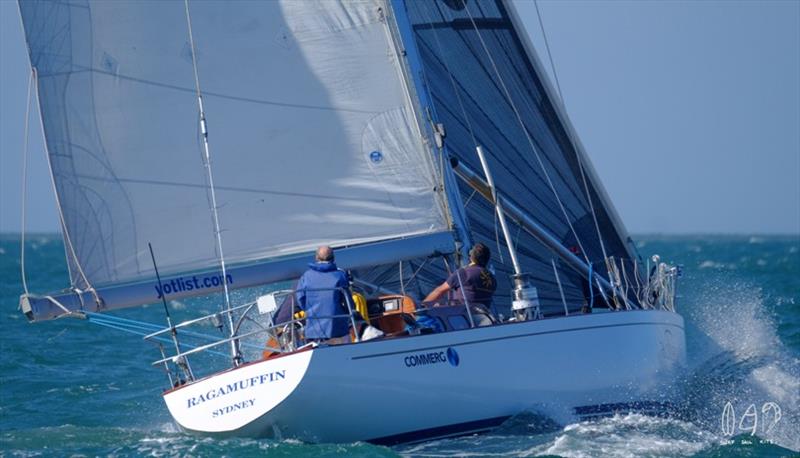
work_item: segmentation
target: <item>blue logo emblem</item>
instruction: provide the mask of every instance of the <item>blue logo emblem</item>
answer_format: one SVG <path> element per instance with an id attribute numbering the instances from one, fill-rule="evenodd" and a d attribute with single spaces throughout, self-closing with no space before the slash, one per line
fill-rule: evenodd
<path id="1" fill-rule="evenodd" d="M 372 151 L 369 156 L 370 160 L 374 163 L 378 163 L 382 162 L 383 158 L 382 152 L 378 151 Z"/>
<path id="2" fill-rule="evenodd" d="M 446 354 L 448 362 L 454 367 L 458 366 L 460 362 L 460 359 L 458 354 L 455 349 L 451 348 L 448 348 Z"/>

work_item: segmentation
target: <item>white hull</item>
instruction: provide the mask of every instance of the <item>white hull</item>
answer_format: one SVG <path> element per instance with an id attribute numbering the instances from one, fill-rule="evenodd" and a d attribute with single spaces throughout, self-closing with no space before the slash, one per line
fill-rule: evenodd
<path id="1" fill-rule="evenodd" d="M 542 413 L 561 423 L 631 407 L 648 408 L 668 403 L 673 396 L 671 384 L 685 363 L 684 321 L 678 314 L 661 311 L 629 311 L 565 317 L 347 345 L 322 347 L 247 365 L 215 375 L 164 393 L 164 399 L 173 417 L 184 430 L 201 433 L 257 437 L 293 438 L 314 442 L 349 442 L 361 440 L 383 443 L 406 442 L 489 429 L 510 416 L 528 410 Z"/>

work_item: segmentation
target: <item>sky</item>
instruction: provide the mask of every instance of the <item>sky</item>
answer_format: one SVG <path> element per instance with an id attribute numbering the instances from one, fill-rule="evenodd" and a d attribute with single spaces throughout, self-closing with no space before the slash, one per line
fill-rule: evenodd
<path id="1" fill-rule="evenodd" d="M 539 7 L 568 114 L 622 220 L 630 233 L 800 233 L 800 0 L 756 1 L 616 1 L 539 0 Z M 19 232 L 21 225 L 22 158 L 28 81 L 30 69 L 16 2 L 0 0 L 0 232 Z M 34 106 L 30 119 L 27 209 L 27 232 L 57 232 L 59 226 L 38 116 Z M 542 33 L 533 0 L 514 0 L 521 17 L 552 79 Z"/>

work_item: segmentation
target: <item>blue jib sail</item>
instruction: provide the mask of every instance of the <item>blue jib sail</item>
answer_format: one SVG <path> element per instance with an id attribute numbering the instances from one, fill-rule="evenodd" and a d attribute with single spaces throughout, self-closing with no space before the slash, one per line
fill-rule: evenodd
<path id="1" fill-rule="evenodd" d="M 482 170 L 474 147 L 481 144 L 488 154 L 489 167 L 500 192 L 535 218 L 537 222 L 571 251 L 592 263 L 595 272 L 607 278 L 605 256 L 626 260 L 630 269 L 629 240 L 585 157 L 546 87 L 540 68 L 508 2 L 497 0 L 396 1 L 409 22 L 422 74 L 434 119 L 445 126 L 447 153 L 478 171 Z M 558 285 L 560 279 L 567 305 L 573 310 L 587 302 L 590 289 L 582 277 L 559 261 L 554 254 L 525 231 L 514 226 L 513 233 L 523 271 L 531 274 L 533 282 L 538 288 L 544 311 L 564 309 Z M 499 283 L 497 303 L 509 303 L 513 271 L 492 205 L 461 182 L 459 188 L 473 239 L 491 246 Z"/>

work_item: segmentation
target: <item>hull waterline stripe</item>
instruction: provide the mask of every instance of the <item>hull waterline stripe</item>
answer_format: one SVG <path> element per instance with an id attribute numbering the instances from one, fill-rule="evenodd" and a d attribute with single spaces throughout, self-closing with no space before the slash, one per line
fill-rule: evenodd
<path id="1" fill-rule="evenodd" d="M 501 416 L 492 418 L 425 429 L 372 439 L 365 441 L 373 444 L 389 446 L 393 445 L 420 442 L 440 438 L 451 437 L 472 434 L 487 431 L 500 425 L 511 416 Z"/>
<path id="2" fill-rule="evenodd" d="M 457 345 L 462 346 L 478 344 L 488 342 L 514 339 L 533 336 L 571 332 L 595 329 L 632 326 L 647 325 L 670 326 L 683 330 L 681 326 L 671 323 L 638 322 L 632 323 L 606 325 L 590 326 L 549 331 L 544 331 L 521 334 L 510 336 L 489 338 L 458 343 L 454 342 L 425 347 L 368 355 L 351 357 L 352 360 L 364 359 L 415 352 L 425 351 L 439 348 L 450 345 Z"/>

